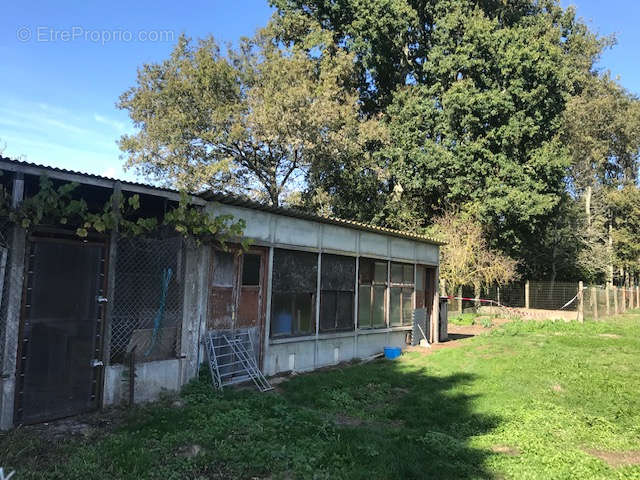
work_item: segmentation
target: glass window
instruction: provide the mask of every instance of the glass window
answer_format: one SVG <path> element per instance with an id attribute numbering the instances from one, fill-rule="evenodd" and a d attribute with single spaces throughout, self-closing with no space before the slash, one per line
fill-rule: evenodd
<path id="1" fill-rule="evenodd" d="M 353 314 L 353 309 L 355 289 L 355 258 L 328 254 L 323 254 L 321 264 L 320 323 L 320 331 L 325 332 L 349 330 L 354 329 Z"/>
<path id="2" fill-rule="evenodd" d="M 371 259 L 361 258 L 359 266 L 360 271 L 359 280 L 358 322 L 359 328 L 378 328 L 385 327 L 387 323 L 386 318 L 386 296 L 388 281 L 388 262 L 375 260 Z"/>
<path id="3" fill-rule="evenodd" d="M 392 263 L 391 268 L 390 307 L 390 326 L 412 325 L 413 315 L 413 294 L 415 285 L 414 270 L 414 266 L 410 264 Z"/>
<path id="4" fill-rule="evenodd" d="M 261 259 L 260 255 L 254 254 L 245 254 L 243 258 L 242 285 L 245 286 L 258 286 L 260 283 L 260 267 Z"/>
<path id="5" fill-rule="evenodd" d="M 371 327 L 371 318 L 372 312 L 371 308 L 372 304 L 372 287 L 369 285 L 359 285 L 358 304 L 358 323 L 361 328 L 366 328 Z"/>
<path id="6" fill-rule="evenodd" d="M 392 288 L 390 294 L 390 326 L 402 326 L 402 290 L 397 288 Z"/>
<path id="7" fill-rule="evenodd" d="M 319 256 L 315 253 L 275 249 L 273 263 L 271 326 L 271 337 L 311 335 L 315 333 L 315 300 L 317 280 L 317 260 Z"/>
<path id="8" fill-rule="evenodd" d="M 230 252 L 219 251 L 214 251 L 213 268 L 213 277 L 212 281 L 213 285 L 218 286 L 233 287 L 234 257 L 234 255 Z"/>

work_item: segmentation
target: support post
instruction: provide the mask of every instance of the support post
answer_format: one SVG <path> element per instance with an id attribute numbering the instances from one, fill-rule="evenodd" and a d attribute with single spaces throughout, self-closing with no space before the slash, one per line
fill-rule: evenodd
<path id="1" fill-rule="evenodd" d="M 528 309 L 530 308 L 530 284 L 529 280 L 526 280 L 525 285 L 525 308 Z"/>
<path id="2" fill-rule="evenodd" d="M 626 302 L 627 302 L 626 295 L 626 288 L 624 284 L 623 283 L 621 290 L 621 313 L 623 313 L 626 311 L 627 307 Z"/>
<path id="3" fill-rule="evenodd" d="M 120 210 L 119 206 L 121 194 L 121 182 L 116 182 L 113 189 L 112 200 L 112 210 L 116 218 L 116 226 L 111 230 L 108 251 L 107 276 L 107 288 L 106 292 L 107 302 L 105 308 L 105 322 L 103 328 L 102 346 L 103 376 L 104 383 L 107 369 L 110 364 L 110 358 L 114 303 L 115 279 L 116 272 L 117 250 L 119 214 Z M 101 407 L 105 406 L 107 393 L 106 385 L 104 385 Z"/>
<path id="4" fill-rule="evenodd" d="M 463 305 L 462 296 L 463 292 L 462 287 L 459 287 L 458 294 L 458 310 L 459 314 L 462 314 L 463 312 Z"/>
<path id="5" fill-rule="evenodd" d="M 13 426 L 15 398 L 17 359 L 22 299 L 26 245 L 26 231 L 18 225 L 12 225 L 10 229 L 10 238 L 7 268 L 8 272 L 8 280 L 3 287 L 7 290 L 6 300 L 7 304 L 3 355 L 0 359 L 0 430 L 8 430 Z M 12 194 L 11 205 L 15 208 L 22 203 L 24 196 L 24 178 L 22 173 L 17 173 L 12 182 Z"/>
<path id="6" fill-rule="evenodd" d="M 612 289 L 614 306 L 614 314 L 619 314 L 618 295 L 617 286 L 613 285 L 612 285 Z"/>
<path id="7" fill-rule="evenodd" d="M 595 287 L 591 287 L 591 299 L 592 303 L 593 313 L 594 320 L 598 320 L 598 289 Z"/>
<path id="8" fill-rule="evenodd" d="M 607 281 L 605 288 L 605 295 L 606 311 L 606 315 L 609 316 L 611 315 L 610 300 L 610 285 Z"/>
<path id="9" fill-rule="evenodd" d="M 635 289 L 636 299 L 636 308 L 640 308 L 640 286 L 636 285 Z"/>
<path id="10" fill-rule="evenodd" d="M 432 309 L 432 314 L 431 329 L 433 333 L 432 344 L 436 343 L 440 343 L 440 311 L 439 306 L 440 296 L 440 292 L 438 287 L 439 283 L 438 281 L 439 277 L 439 268 L 435 268 L 434 293 Z M 442 286 L 445 285 L 443 280 Z"/>
<path id="11" fill-rule="evenodd" d="M 581 280 L 578 285 L 578 290 L 577 294 L 578 303 L 577 318 L 578 322 L 583 322 L 584 320 L 584 300 L 583 287 L 583 283 Z"/>

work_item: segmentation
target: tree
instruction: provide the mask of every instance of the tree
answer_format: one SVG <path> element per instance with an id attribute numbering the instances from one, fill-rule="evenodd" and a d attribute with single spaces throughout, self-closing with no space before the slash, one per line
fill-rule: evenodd
<path id="1" fill-rule="evenodd" d="M 440 276 L 446 283 L 447 292 L 457 292 L 461 287 L 470 285 L 474 286 L 476 293 L 483 287 L 506 284 L 516 278 L 516 261 L 496 250 L 490 248 L 485 238 L 482 225 L 470 216 L 459 212 L 449 211 L 435 221 L 432 231 L 448 243 L 441 247 L 440 270 Z"/>
<path id="2" fill-rule="evenodd" d="M 589 78 L 581 95 L 575 96 L 569 100 L 563 121 L 563 138 L 571 152 L 570 189 L 574 197 L 583 199 L 585 221 L 581 224 L 580 235 L 584 247 L 579 256 L 579 262 L 587 279 L 606 278 L 609 283 L 614 280 L 614 244 L 621 245 L 613 239 L 614 232 L 620 240 L 622 234 L 620 230 L 615 230 L 615 225 L 626 222 L 625 218 L 617 218 L 616 214 L 627 215 L 626 211 L 620 207 L 619 189 L 632 198 L 637 189 L 638 153 L 640 149 L 640 103 L 637 98 L 622 88 L 607 75 L 594 74 Z M 623 264 L 629 265 L 630 257 L 626 254 Z M 629 241 L 623 242 L 628 247 Z M 630 248 L 624 248 L 628 253 Z"/>
<path id="3" fill-rule="evenodd" d="M 230 49 L 226 58 L 212 37 L 195 44 L 182 36 L 169 59 L 161 63 L 144 65 L 138 72 L 137 84 L 120 97 L 119 108 L 127 110 L 139 132 L 121 137 L 119 144 L 127 159 L 127 166 L 136 168 L 139 173 L 178 187 L 193 190 L 208 188 L 237 193 L 246 193 L 277 206 L 286 191 L 298 185 L 312 164 L 327 158 L 341 158 L 355 155 L 361 145 L 361 130 L 365 124 L 360 119 L 357 91 L 351 87 L 354 76 L 354 56 L 335 46 L 329 35 L 312 22 L 304 19 L 289 18 L 285 20 L 276 19 L 250 39 L 243 39 L 238 50 Z M 298 31 L 299 42 L 294 45 L 283 40 L 291 29 Z"/>
<path id="4" fill-rule="evenodd" d="M 310 178 L 310 188 L 330 192 L 335 213 L 402 229 L 421 230 L 431 224 L 433 218 L 449 208 L 469 205 L 482 223 L 492 246 L 500 245 L 510 255 L 519 259 L 522 270 L 541 271 L 546 259 L 539 259 L 537 247 L 528 240 L 542 237 L 555 226 L 555 214 L 564 198 L 566 173 L 572 159 L 559 134 L 567 100 L 582 91 L 596 57 L 609 40 L 596 38 L 575 16 L 573 9 L 562 10 L 556 1 L 391 0 L 366 2 L 323 0 L 273 0 L 282 15 L 307 14 L 333 33 L 335 41 L 355 54 L 361 74 L 359 87 L 364 115 L 384 114 L 389 130 L 389 140 L 358 168 L 330 168 L 331 173 Z M 352 172 L 372 172 L 366 176 Z"/>

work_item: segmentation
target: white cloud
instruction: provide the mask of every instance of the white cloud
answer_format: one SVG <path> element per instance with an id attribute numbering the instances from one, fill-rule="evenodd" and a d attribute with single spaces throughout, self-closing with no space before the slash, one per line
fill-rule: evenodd
<path id="1" fill-rule="evenodd" d="M 125 124 L 123 122 L 115 121 L 101 115 L 94 113 L 94 120 L 99 123 L 109 126 L 120 132 L 124 132 L 125 128 Z"/>
<path id="2" fill-rule="evenodd" d="M 101 176 L 113 178 L 116 178 L 116 168 L 114 167 L 107 167 L 101 174 Z"/>

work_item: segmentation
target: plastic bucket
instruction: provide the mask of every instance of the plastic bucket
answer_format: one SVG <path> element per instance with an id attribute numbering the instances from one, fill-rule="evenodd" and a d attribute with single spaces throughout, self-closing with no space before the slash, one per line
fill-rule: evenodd
<path id="1" fill-rule="evenodd" d="M 384 347 L 384 352 L 385 358 L 392 360 L 397 358 L 401 355 L 402 351 L 400 347 Z"/>

